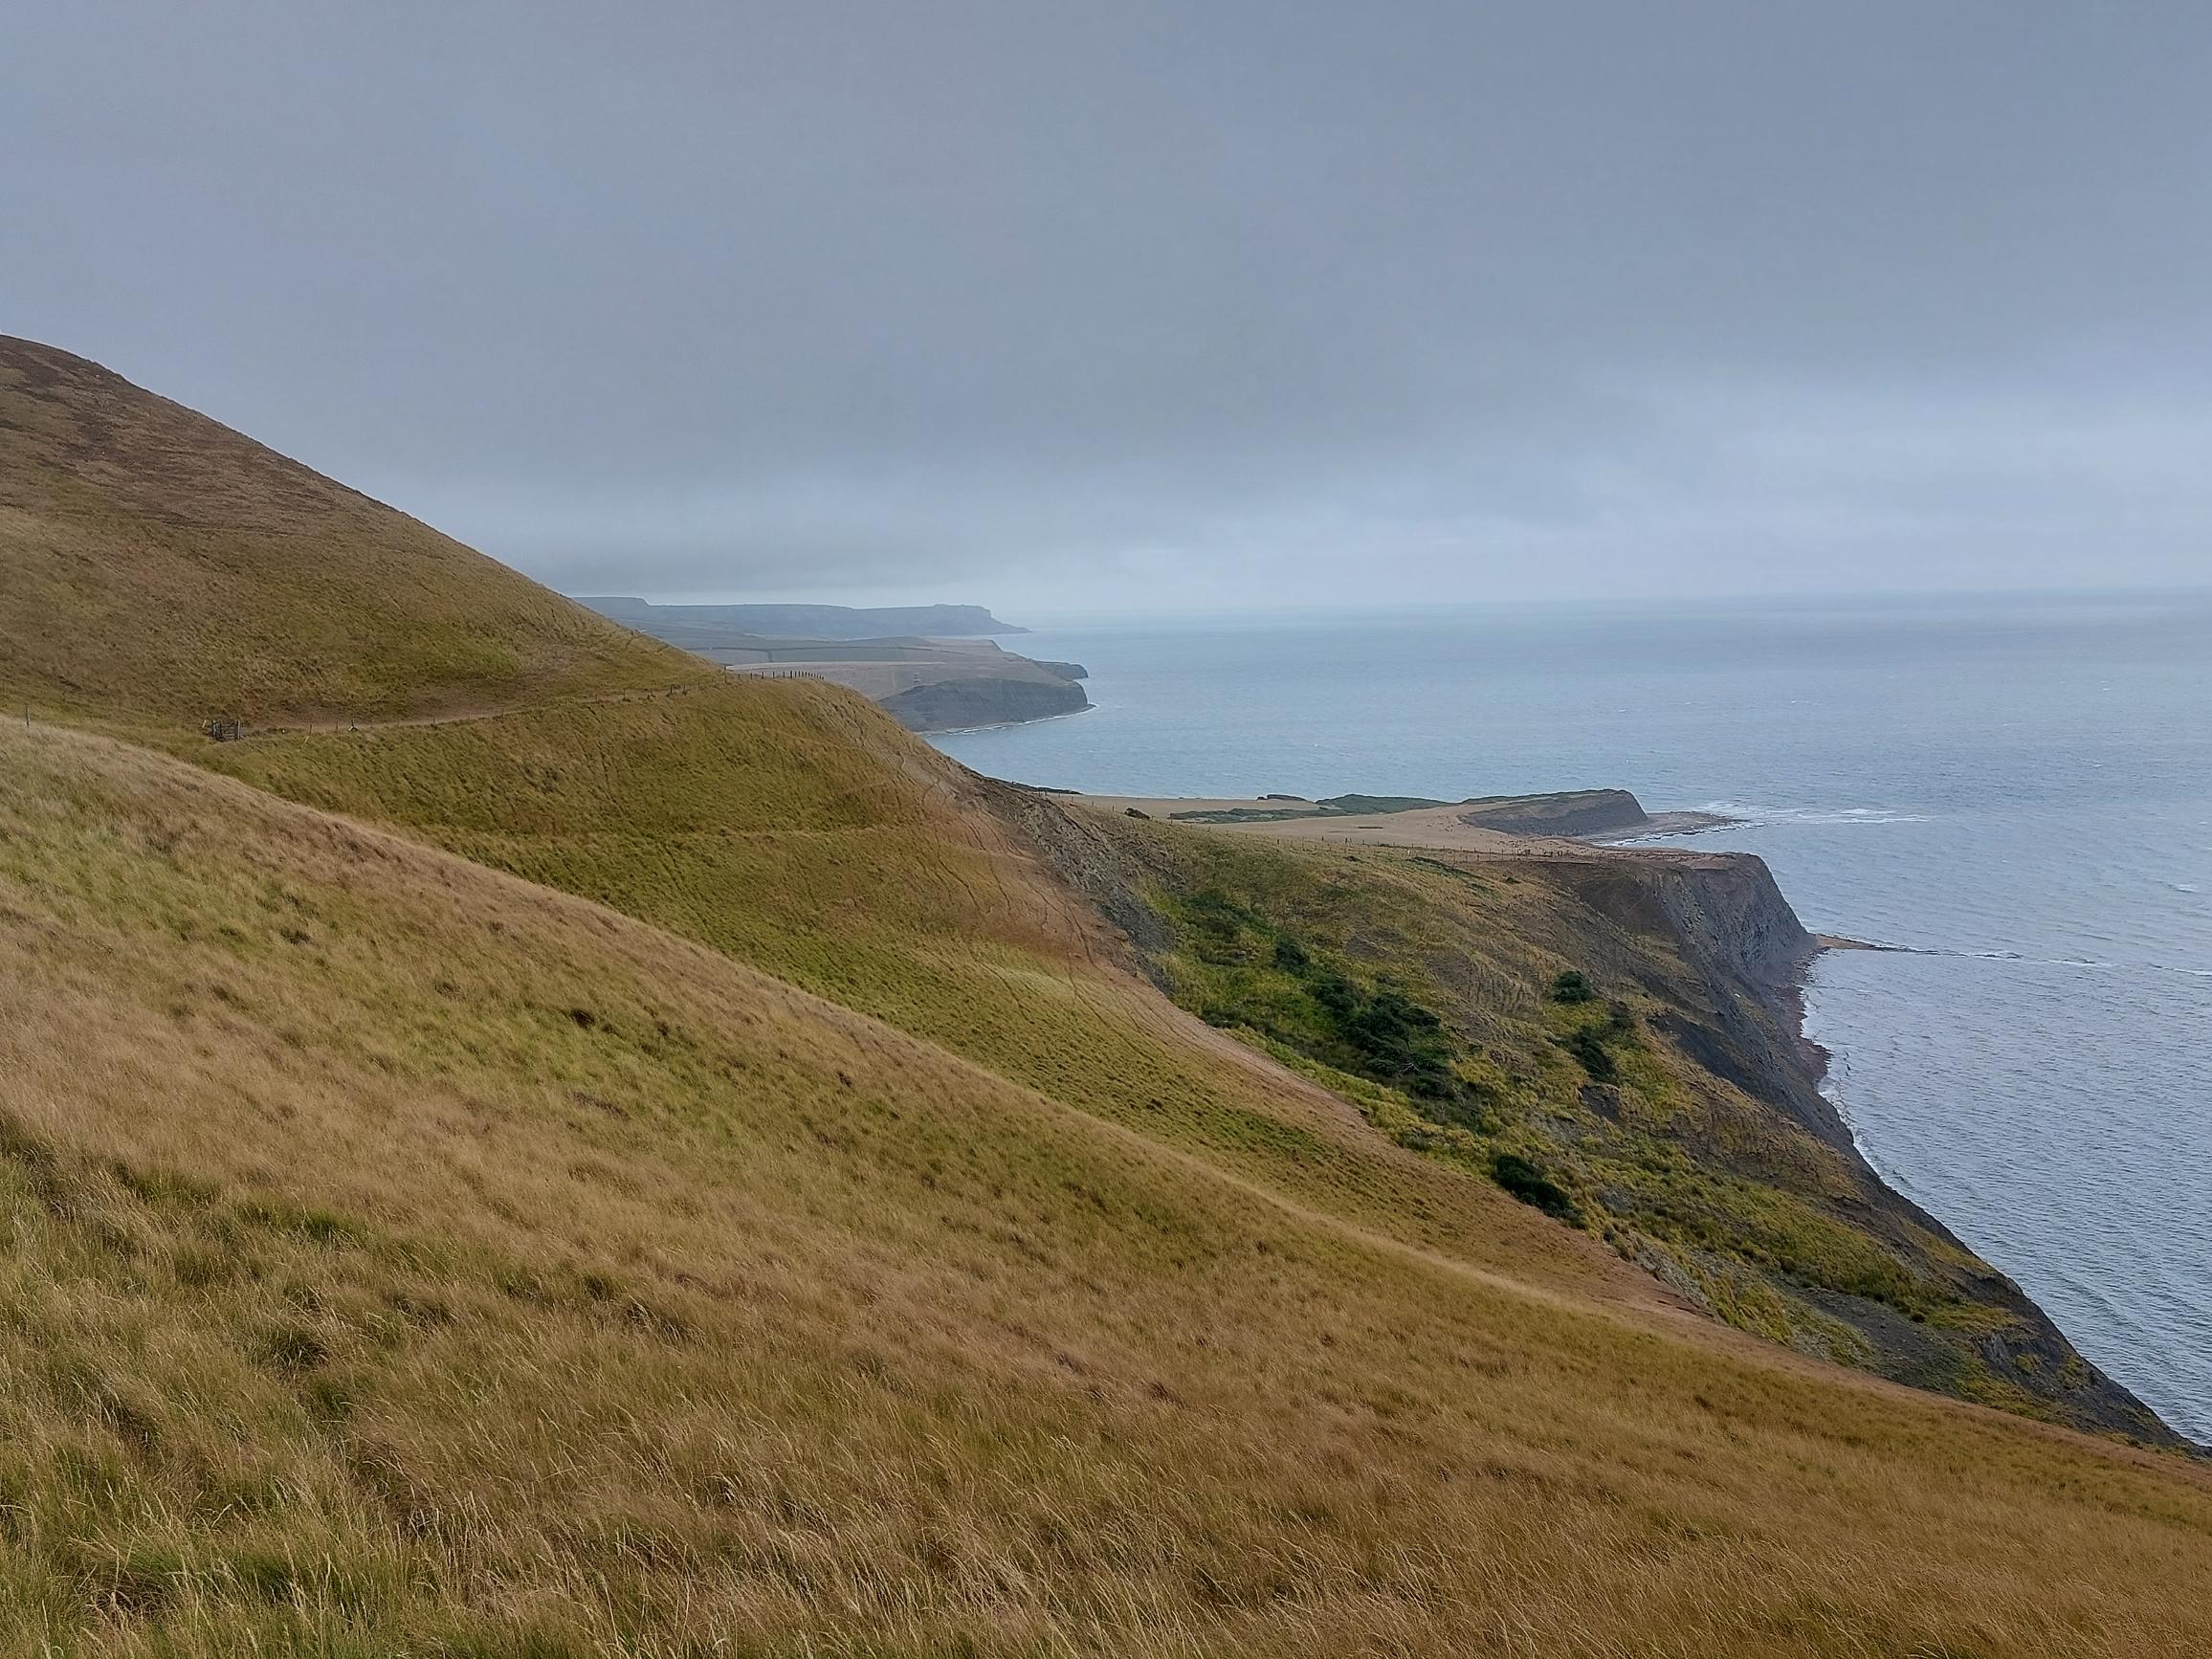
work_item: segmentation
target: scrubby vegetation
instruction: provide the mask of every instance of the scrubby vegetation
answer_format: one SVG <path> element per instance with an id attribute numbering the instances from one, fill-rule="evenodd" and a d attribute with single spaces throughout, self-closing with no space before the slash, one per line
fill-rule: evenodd
<path id="1" fill-rule="evenodd" d="M 1600 1029 L 1585 1025 L 1574 1028 L 1562 1041 L 1562 1046 L 1581 1065 L 1593 1082 L 1610 1084 L 1619 1081 L 1619 1070 L 1605 1045 Z"/>
<path id="2" fill-rule="evenodd" d="M 1438 1015 L 1410 998 L 1400 986 L 1358 979 L 1338 962 L 1316 959 L 1293 936 L 1272 927 L 1215 887 L 1165 901 L 1189 937 L 1193 955 L 1214 972 L 1207 980 L 1198 1010 L 1210 1024 L 1250 1027 L 1328 1066 L 1398 1088 L 1429 1102 L 1463 1102 L 1470 1093 L 1456 1070 L 1456 1051 Z"/>
<path id="3" fill-rule="evenodd" d="M 1579 1213 L 1571 1196 L 1549 1178 L 1532 1161 L 1519 1154 L 1501 1151 L 1493 1155 L 1490 1173 L 1499 1185 L 1515 1197 L 1561 1220 L 1579 1222 Z"/>
<path id="4" fill-rule="evenodd" d="M 1340 1089 L 1352 1078 L 1382 1091 L 1356 1096 L 1375 1125 L 1427 1155 L 1480 1171 L 1523 1201 L 1595 1232 L 1730 1323 L 1809 1351 L 2018 1410 L 2064 1415 L 2068 1405 L 2034 1313 L 1951 1240 L 1929 1230 L 1838 1149 L 1646 1030 L 1630 996 L 1599 997 L 1617 986 L 1684 1021 L 1714 992 L 1668 956 L 1639 957 L 1624 936 L 1605 973 L 1552 967 L 1540 943 L 1576 903 L 1552 880 L 1525 895 L 1434 856 L 1368 849 L 1357 859 L 1327 849 L 1204 832 L 1124 832 L 1175 932 L 1159 972 L 1177 999 Z M 1387 1041 L 1370 1049 L 1349 1028 L 1365 1019 Z M 1571 867 L 1553 859 L 1525 866 L 1557 877 Z"/>

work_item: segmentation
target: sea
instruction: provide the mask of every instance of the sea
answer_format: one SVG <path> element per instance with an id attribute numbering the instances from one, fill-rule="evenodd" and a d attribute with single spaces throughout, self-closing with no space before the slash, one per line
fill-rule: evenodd
<path id="1" fill-rule="evenodd" d="M 1807 1030 L 1832 1055 L 1828 1088 L 1871 1163 L 2040 1302 L 2087 1356 L 2186 1435 L 2212 1443 L 2212 594 L 1436 608 L 1407 614 L 1065 625 L 1006 640 L 1010 649 L 1087 665 L 1093 711 L 1031 724 L 939 735 L 941 749 L 990 776 L 1098 793 L 1468 796 L 1604 786 L 1631 788 L 1649 810 L 1711 810 L 1741 821 L 1682 843 L 1760 854 L 1808 928 L 1895 948 L 1824 953 L 1809 976 Z"/>

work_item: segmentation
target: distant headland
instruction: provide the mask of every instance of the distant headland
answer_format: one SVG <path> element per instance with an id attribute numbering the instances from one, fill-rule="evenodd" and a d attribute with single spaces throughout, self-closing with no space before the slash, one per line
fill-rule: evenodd
<path id="1" fill-rule="evenodd" d="M 1020 722 L 1079 712 L 1092 707 L 1079 683 L 1088 674 L 1081 664 L 1039 661 L 1005 651 L 989 636 L 1028 631 L 973 604 L 876 608 L 787 604 L 659 605 L 636 598 L 598 596 L 579 600 L 604 615 L 741 674 L 825 678 L 868 696 L 912 730 L 929 732 Z"/>

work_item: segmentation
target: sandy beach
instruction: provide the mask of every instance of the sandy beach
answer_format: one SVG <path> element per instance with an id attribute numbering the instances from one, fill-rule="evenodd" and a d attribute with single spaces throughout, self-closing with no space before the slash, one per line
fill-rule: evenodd
<path id="1" fill-rule="evenodd" d="M 1505 831 L 1465 823 L 1469 803 L 1364 814 L 1319 811 L 1316 803 L 1273 797 L 1159 797 L 1068 795 L 1055 797 L 1069 807 L 1118 815 L 1134 810 L 1155 819 L 1303 841 L 1439 850 L 1502 856 L 1540 855 L 1546 849 L 1585 852 L 1593 846 L 1619 845 L 1712 827 L 1727 821 L 1705 813 L 1657 813 L 1636 828 L 1580 835 L 1550 835 Z M 1235 820 L 1227 815 L 1252 813 Z"/>

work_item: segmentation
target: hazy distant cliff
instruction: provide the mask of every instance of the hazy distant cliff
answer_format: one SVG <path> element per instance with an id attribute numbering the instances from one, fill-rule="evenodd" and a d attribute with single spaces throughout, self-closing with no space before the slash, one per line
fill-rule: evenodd
<path id="1" fill-rule="evenodd" d="M 1027 632 L 1026 629 L 996 619 L 984 606 L 944 604 L 916 607 L 868 608 L 802 604 L 661 605 L 631 597 L 589 596 L 578 601 L 608 616 L 665 638 L 659 625 L 728 630 L 748 634 L 846 640 L 902 635 L 978 637 Z"/>

